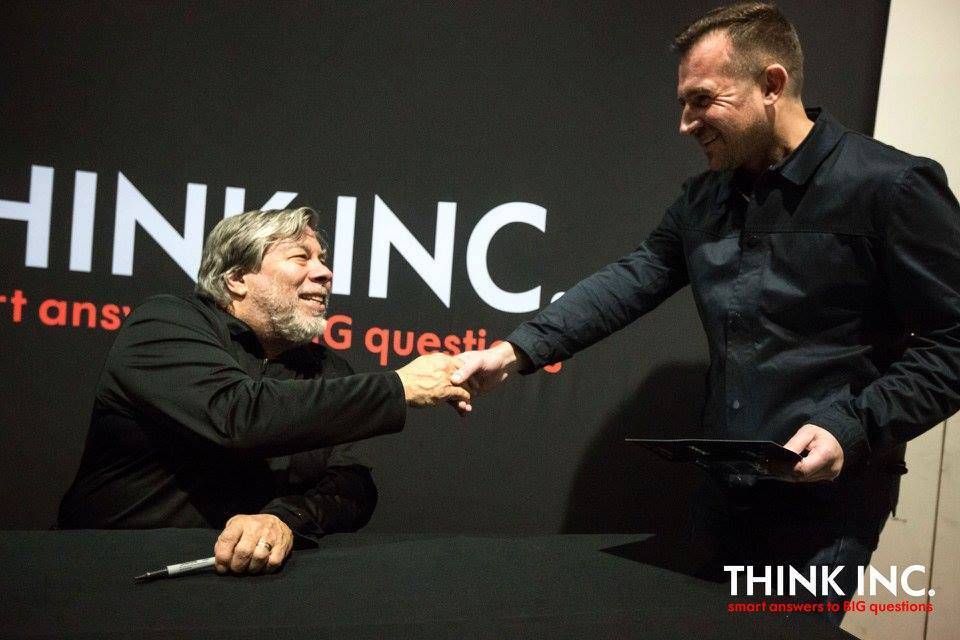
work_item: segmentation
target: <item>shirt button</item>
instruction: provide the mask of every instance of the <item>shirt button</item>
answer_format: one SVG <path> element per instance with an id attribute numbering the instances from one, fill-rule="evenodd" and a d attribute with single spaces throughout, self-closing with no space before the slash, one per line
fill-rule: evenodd
<path id="1" fill-rule="evenodd" d="M 731 406 L 734 410 L 738 410 L 741 406 L 741 402 L 737 399 L 732 402 Z"/>
<path id="2" fill-rule="evenodd" d="M 757 247 L 760 243 L 760 237 L 756 234 L 751 234 L 745 235 L 743 243 L 744 247 L 749 248 L 753 248 Z"/>

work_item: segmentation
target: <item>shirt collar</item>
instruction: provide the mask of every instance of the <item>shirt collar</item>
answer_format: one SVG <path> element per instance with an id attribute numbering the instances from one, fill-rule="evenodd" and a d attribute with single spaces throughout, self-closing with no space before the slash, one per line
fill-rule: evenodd
<path id="1" fill-rule="evenodd" d="M 809 133 L 794 151 L 771 167 L 769 171 L 778 175 L 796 186 L 805 184 L 813 175 L 819 166 L 839 142 L 846 129 L 826 111 L 819 107 L 806 109 L 806 115 L 815 123 Z M 723 203 L 736 192 L 736 170 L 729 170 L 720 173 L 718 178 L 717 203 Z"/>
<path id="2" fill-rule="evenodd" d="M 245 334 L 248 334 L 255 339 L 256 337 L 252 328 L 247 324 L 224 309 L 214 304 L 210 304 L 221 316 L 232 337 L 236 338 Z"/>

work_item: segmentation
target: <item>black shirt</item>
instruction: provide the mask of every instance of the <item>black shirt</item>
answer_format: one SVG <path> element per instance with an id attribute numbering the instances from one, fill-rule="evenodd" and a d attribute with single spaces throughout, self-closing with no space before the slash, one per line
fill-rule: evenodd
<path id="1" fill-rule="evenodd" d="M 222 527 L 228 518 L 239 513 L 273 513 L 300 535 L 314 539 L 326 533 L 358 529 L 368 521 L 377 497 L 368 469 L 351 458 L 345 447 L 328 447 L 403 429 L 406 410 L 402 385 L 395 372 L 354 374 L 344 361 L 316 343 L 295 348 L 269 360 L 249 326 L 212 304 L 197 299 L 158 295 L 139 306 L 121 327 L 99 380 L 88 436 L 77 476 L 61 503 L 57 526 L 68 528 Z"/>
<path id="2" fill-rule="evenodd" d="M 807 111 L 816 124 L 796 151 L 763 173 L 749 190 L 734 172 L 708 172 L 689 179 L 659 225 L 636 250 L 577 284 L 506 339 L 526 353 L 535 368 L 568 357 L 646 314 L 679 289 L 690 284 L 709 344 L 710 365 L 703 425 L 708 433 L 731 438 L 787 440 L 808 421 L 832 432 L 844 448 L 846 470 L 887 453 L 960 409 L 960 208 L 938 163 L 915 157 L 846 129 L 821 109 Z"/>

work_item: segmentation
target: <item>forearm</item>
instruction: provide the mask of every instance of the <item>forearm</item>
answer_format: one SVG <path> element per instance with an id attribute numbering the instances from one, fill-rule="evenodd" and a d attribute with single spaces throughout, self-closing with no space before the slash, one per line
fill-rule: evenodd
<path id="1" fill-rule="evenodd" d="M 222 340 L 197 311 L 182 303 L 160 299 L 138 308 L 123 329 L 110 353 L 97 400 L 119 412 L 133 412 L 166 429 L 189 432 L 218 446 L 260 456 L 275 456 L 357 440 L 402 429 L 406 411 L 402 385 L 394 372 L 356 374 L 334 379 L 254 379 L 226 350 Z"/>
<path id="2" fill-rule="evenodd" d="M 377 502 L 377 491 L 369 469 L 361 465 L 328 468 L 317 484 L 302 493 L 294 493 L 276 498 L 263 508 L 261 512 L 275 515 L 286 523 L 296 535 L 307 540 L 318 541 L 322 536 L 334 533 L 355 531 L 366 525 L 371 518 Z"/>
<path id="3" fill-rule="evenodd" d="M 686 271 L 666 265 L 660 257 L 653 255 L 646 243 L 640 249 L 579 282 L 556 301 L 539 312 L 535 318 L 522 324 L 506 338 L 529 356 L 529 367 L 520 369 L 523 374 L 550 363 L 568 359 L 581 350 L 612 334 L 653 309 L 687 283 Z"/>
<path id="4" fill-rule="evenodd" d="M 827 428 L 837 437 L 851 461 L 860 459 L 871 452 L 880 454 L 914 438 L 960 410 L 960 324 L 951 328 L 912 338 L 913 345 L 905 351 L 902 357 L 888 368 L 885 374 L 866 387 L 855 397 L 832 405 L 819 415 L 813 416 L 810 422 Z"/>

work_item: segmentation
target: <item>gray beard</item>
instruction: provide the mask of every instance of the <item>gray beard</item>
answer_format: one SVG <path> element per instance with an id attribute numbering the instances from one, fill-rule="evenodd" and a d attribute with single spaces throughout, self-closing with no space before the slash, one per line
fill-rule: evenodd
<path id="1" fill-rule="evenodd" d="M 304 344 L 309 342 L 315 337 L 323 335 L 327 324 L 326 315 L 320 317 L 305 319 L 297 313 L 296 300 L 291 304 L 286 304 L 280 285 L 275 284 L 267 291 L 262 303 L 269 316 L 274 334 L 287 342 L 294 344 Z"/>
<path id="2" fill-rule="evenodd" d="M 295 309 L 285 308 L 287 309 L 270 309 L 270 319 L 275 333 L 286 341 L 295 344 L 304 344 L 311 341 L 314 337 L 323 335 L 327 324 L 326 317 L 315 318 L 308 321 L 298 317 Z"/>

